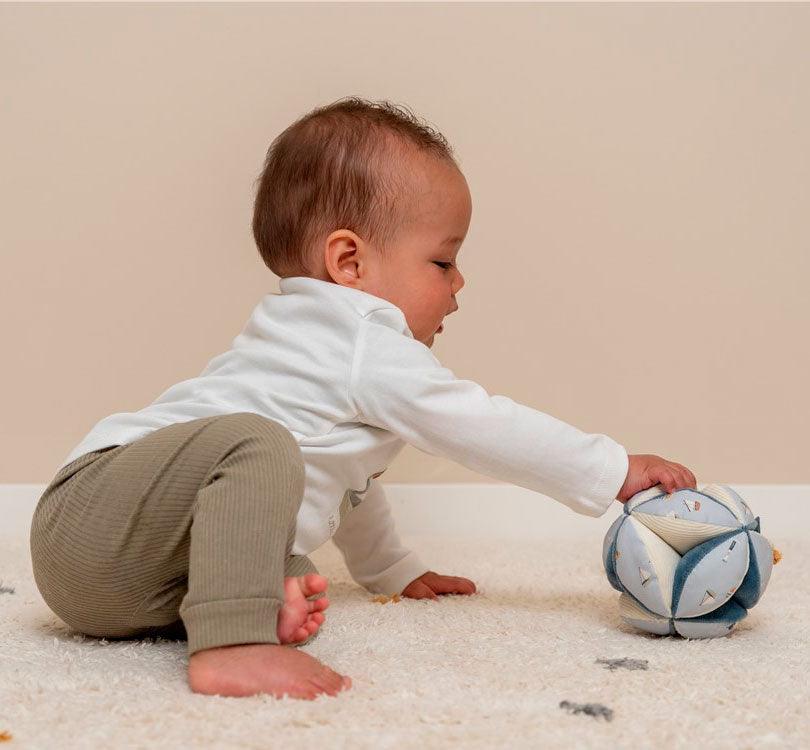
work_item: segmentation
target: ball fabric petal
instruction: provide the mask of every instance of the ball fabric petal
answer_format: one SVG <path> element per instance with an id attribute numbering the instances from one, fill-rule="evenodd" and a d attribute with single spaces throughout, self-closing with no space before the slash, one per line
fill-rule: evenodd
<path id="1" fill-rule="evenodd" d="M 773 549 L 771 543 L 763 536 L 754 530 L 748 530 L 751 554 L 751 560 L 745 577 L 734 596 L 738 603 L 747 609 L 753 607 L 760 599 L 769 581 L 773 566 Z"/>
<path id="2" fill-rule="evenodd" d="M 712 484 L 705 486 L 701 492 L 724 504 L 727 508 L 733 512 L 740 522 L 746 525 L 754 520 L 754 515 L 750 508 L 740 495 L 730 487 L 723 485 Z"/>
<path id="3" fill-rule="evenodd" d="M 638 511 L 648 514 L 662 517 L 686 519 L 693 522 L 709 524 L 730 529 L 740 526 L 742 520 L 737 517 L 732 509 L 710 496 L 698 491 L 687 489 L 683 489 L 670 494 L 654 497 L 636 505 L 633 509 L 633 514 Z"/>
<path id="4" fill-rule="evenodd" d="M 672 588 L 675 570 L 680 560 L 680 555 L 664 541 L 631 515 L 620 528 L 617 537 L 616 546 L 619 553 L 615 562 L 617 576 L 624 589 L 633 595 L 643 606 L 659 615 L 671 617 Z"/>
<path id="5" fill-rule="evenodd" d="M 605 535 L 603 543 L 603 564 L 609 581 L 612 587 L 620 592 L 623 591 L 621 584 L 616 575 L 615 568 L 615 541 L 619 528 L 626 519 L 625 515 L 621 514 L 615 520 Z"/>
<path id="6" fill-rule="evenodd" d="M 673 593 L 673 610 L 677 618 L 702 616 L 726 603 L 742 583 L 748 569 L 749 559 L 747 532 L 743 529 L 710 540 L 695 547 L 684 555 L 675 574 Z"/>
<path id="7" fill-rule="evenodd" d="M 722 526 L 710 523 L 700 522 L 676 517 L 656 515 L 652 513 L 647 513 L 639 509 L 633 513 L 633 517 L 642 523 L 672 546 L 679 554 L 683 555 L 697 545 L 711 538 L 726 534 L 734 527 Z"/>
<path id="8" fill-rule="evenodd" d="M 673 620 L 675 630 L 682 636 L 688 638 L 713 638 L 727 635 L 740 620 L 747 616 L 747 610 L 736 603 L 733 599 L 729 599 L 724 605 L 705 615 L 693 618 L 685 618 Z"/>
<path id="9" fill-rule="evenodd" d="M 645 608 L 629 594 L 623 592 L 619 599 L 620 614 L 623 620 L 629 624 L 644 631 L 659 635 L 668 635 L 674 632 L 671 624 L 672 620 L 650 611 Z"/>

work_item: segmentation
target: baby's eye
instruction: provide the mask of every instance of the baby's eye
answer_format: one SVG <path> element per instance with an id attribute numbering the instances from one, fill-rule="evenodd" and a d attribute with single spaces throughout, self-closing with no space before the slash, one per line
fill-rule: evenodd
<path id="1" fill-rule="evenodd" d="M 442 262 L 434 261 L 434 263 L 441 267 L 445 270 L 452 267 L 454 263 L 450 262 Z"/>

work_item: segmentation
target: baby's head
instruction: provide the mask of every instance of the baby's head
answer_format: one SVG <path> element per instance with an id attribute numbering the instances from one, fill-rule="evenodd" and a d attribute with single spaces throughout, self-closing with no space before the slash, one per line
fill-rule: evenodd
<path id="1" fill-rule="evenodd" d="M 284 130 L 269 147 L 254 203 L 253 234 L 263 262 L 279 277 L 306 276 L 358 289 L 389 301 L 401 309 L 415 338 L 430 347 L 444 317 L 458 309 L 455 296 L 465 283 L 455 259 L 469 228 L 472 208 L 469 188 L 444 136 L 418 120 L 404 107 L 350 97 L 312 111 Z"/>

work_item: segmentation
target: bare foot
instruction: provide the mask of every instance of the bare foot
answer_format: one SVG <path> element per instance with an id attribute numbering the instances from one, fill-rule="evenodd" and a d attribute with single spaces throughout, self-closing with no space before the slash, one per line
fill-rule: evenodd
<path id="1" fill-rule="evenodd" d="M 234 696 L 246 696 L 265 693 L 280 697 L 287 695 L 293 698 L 312 699 L 323 692 L 332 695 L 351 687 L 351 679 L 335 672 L 305 652 L 291 646 L 259 643 L 228 646 L 201 650 L 191 655 L 188 668 L 189 685 L 194 692 L 211 695 Z"/>
<path id="2" fill-rule="evenodd" d="M 280 644 L 243 644 L 207 649 L 191 654 L 188 667 L 189 683 L 193 692 L 231 696 L 246 696 L 264 692 L 279 697 L 286 695 L 296 698 L 313 699 L 321 693 L 335 695 L 341 690 L 351 688 L 351 679 L 335 672 L 311 656 L 290 646 L 305 640 L 316 632 L 325 619 L 323 612 L 330 604 L 325 596 L 309 601 L 307 597 L 326 591 L 328 584 L 327 579 L 317 574 L 308 574 L 304 576 L 284 578 L 285 602 L 278 614 L 277 633 Z"/>
<path id="3" fill-rule="evenodd" d="M 304 641 L 316 632 L 325 619 L 323 612 L 330 604 L 326 596 L 310 601 L 306 597 L 326 591 L 328 584 L 327 578 L 317 574 L 308 574 L 300 577 L 288 577 L 284 579 L 285 602 L 278 614 L 277 627 L 277 635 L 281 644 L 296 643 Z"/>

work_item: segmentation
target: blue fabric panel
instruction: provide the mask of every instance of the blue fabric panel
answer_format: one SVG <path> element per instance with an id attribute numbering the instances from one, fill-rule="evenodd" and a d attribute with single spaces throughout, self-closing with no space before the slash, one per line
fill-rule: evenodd
<path id="1" fill-rule="evenodd" d="M 674 621 L 675 628 L 681 636 L 689 639 L 722 637 L 728 635 L 738 622 L 747 615 L 747 611 L 730 599 L 721 607 L 700 617 L 678 619 Z"/>
<path id="2" fill-rule="evenodd" d="M 746 617 L 748 613 L 746 609 L 738 604 L 733 597 L 722 606 L 704 615 L 693 618 L 685 618 L 680 621 L 684 622 L 707 623 L 715 623 L 734 624 Z"/>
<path id="3" fill-rule="evenodd" d="M 710 550 L 695 566 L 687 576 L 680 592 L 677 608 L 672 613 L 677 618 L 691 618 L 703 615 L 722 606 L 738 590 L 748 570 L 750 554 L 750 546 L 747 532 L 741 528 L 732 538 Z"/>
<path id="4" fill-rule="evenodd" d="M 738 527 L 725 534 L 712 538 L 688 551 L 682 558 L 675 572 L 673 587 L 672 612 L 676 612 L 686 580 L 704 557 L 731 538 L 740 533 L 740 528 Z"/>
<path id="5" fill-rule="evenodd" d="M 741 585 L 732 598 L 737 601 L 739 605 L 749 609 L 756 604 L 760 596 L 760 576 L 755 554 L 752 556 L 748 571 Z"/>
<path id="6" fill-rule="evenodd" d="M 763 594 L 769 580 L 773 564 L 773 557 L 772 548 L 769 542 L 755 531 L 749 529 L 748 533 L 751 555 L 748 571 L 742 583 L 735 593 L 734 597 L 740 605 L 748 609 L 756 605 Z"/>
<path id="7" fill-rule="evenodd" d="M 620 514 L 613 523 L 607 532 L 603 544 L 603 564 L 609 582 L 613 588 L 620 592 L 624 591 L 616 573 L 615 564 L 616 539 L 619 529 L 628 516 Z"/>

